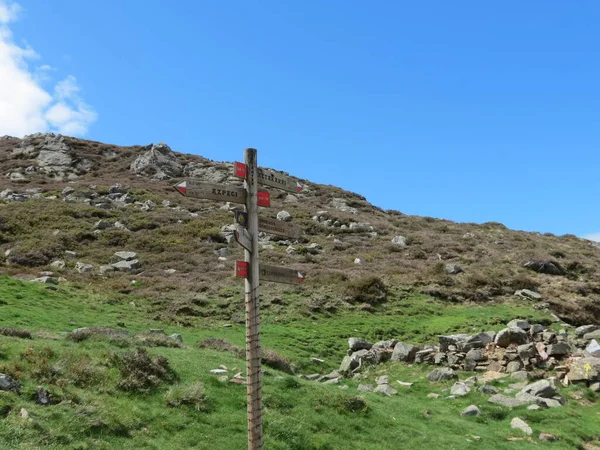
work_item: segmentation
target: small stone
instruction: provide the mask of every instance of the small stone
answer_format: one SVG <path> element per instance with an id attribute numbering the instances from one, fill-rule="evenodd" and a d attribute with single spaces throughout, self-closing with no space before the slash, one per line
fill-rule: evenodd
<path id="1" fill-rule="evenodd" d="M 458 396 L 464 396 L 468 394 L 471 390 L 471 387 L 467 384 L 463 382 L 456 382 L 450 389 L 450 391 L 451 395 Z"/>
<path id="2" fill-rule="evenodd" d="M 381 376 L 376 379 L 377 386 L 378 385 L 389 384 L 389 377 L 387 376 Z"/>
<path id="3" fill-rule="evenodd" d="M 217 375 L 221 375 L 229 373 L 228 372 L 227 370 L 221 369 L 212 369 L 211 368 L 210 373 Z"/>
<path id="4" fill-rule="evenodd" d="M 558 438 L 554 435 L 547 433 L 540 433 L 539 436 L 539 440 L 541 441 L 545 441 L 554 442 L 558 440 Z"/>
<path id="5" fill-rule="evenodd" d="M 77 262 L 75 266 L 75 270 L 79 273 L 84 273 L 93 271 L 94 267 L 93 265 L 81 262 Z"/>
<path id="6" fill-rule="evenodd" d="M 372 345 L 365 340 L 361 338 L 352 337 L 348 339 L 348 341 L 349 349 L 353 351 L 364 349 L 368 350 L 371 349 Z"/>
<path id="7" fill-rule="evenodd" d="M 292 215 L 288 212 L 284 210 L 277 213 L 277 220 L 281 221 L 290 222 L 292 219 Z"/>
<path id="8" fill-rule="evenodd" d="M 489 385 L 483 385 L 477 389 L 484 394 L 491 395 L 496 394 L 498 393 L 498 389 L 496 387 Z"/>
<path id="9" fill-rule="evenodd" d="M 585 349 L 587 353 L 594 357 L 600 358 L 600 344 L 594 339 L 592 339 L 588 346 Z"/>
<path id="10" fill-rule="evenodd" d="M 540 405 L 534 404 L 527 406 L 527 410 L 529 410 L 534 411 L 543 409 L 539 406 Z"/>
<path id="11" fill-rule="evenodd" d="M 461 412 L 461 416 L 480 416 L 481 412 L 479 408 L 475 405 L 470 405 Z"/>
<path id="12" fill-rule="evenodd" d="M 447 367 L 443 368 L 434 369 L 427 377 L 430 382 L 436 382 L 440 381 L 453 379 L 457 378 L 455 371 L 450 368 Z"/>
<path id="13" fill-rule="evenodd" d="M 29 420 L 29 415 L 28 411 L 23 408 L 21 408 L 19 413 L 20 417 L 24 420 Z"/>
<path id="14" fill-rule="evenodd" d="M 168 338 L 169 339 L 175 340 L 181 343 L 183 343 L 183 339 L 181 335 L 177 333 L 176 333 L 169 335 Z"/>
<path id="15" fill-rule="evenodd" d="M 516 417 L 511 420 L 511 428 L 520 430 L 524 433 L 528 435 L 532 435 L 533 431 L 529 425 L 521 419 L 517 417 Z"/>
<path id="16" fill-rule="evenodd" d="M 516 327 L 520 328 L 523 330 L 528 331 L 531 327 L 531 326 L 527 321 L 519 319 L 515 319 L 511 321 L 507 324 L 507 328 Z"/>
<path id="17" fill-rule="evenodd" d="M 434 393 L 429 393 L 427 396 L 427 398 L 433 399 L 437 399 L 440 398 L 440 394 Z"/>
<path id="18" fill-rule="evenodd" d="M 378 385 L 374 390 L 373 392 L 377 393 L 381 393 L 387 396 L 397 395 L 397 390 L 394 389 L 390 386 L 386 384 L 381 384 L 383 385 Z"/>
<path id="19" fill-rule="evenodd" d="M 373 392 L 373 386 L 369 384 L 360 384 L 357 389 L 361 392 Z"/>

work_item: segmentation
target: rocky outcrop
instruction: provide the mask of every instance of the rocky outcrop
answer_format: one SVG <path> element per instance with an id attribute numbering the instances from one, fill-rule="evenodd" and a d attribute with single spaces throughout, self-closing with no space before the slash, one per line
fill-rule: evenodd
<path id="1" fill-rule="evenodd" d="M 130 167 L 131 172 L 137 175 L 145 176 L 157 180 L 166 180 L 175 177 L 179 177 L 183 175 L 183 165 L 168 145 L 162 143 L 154 145 L 150 145 L 146 147 L 144 153 L 134 160 Z"/>

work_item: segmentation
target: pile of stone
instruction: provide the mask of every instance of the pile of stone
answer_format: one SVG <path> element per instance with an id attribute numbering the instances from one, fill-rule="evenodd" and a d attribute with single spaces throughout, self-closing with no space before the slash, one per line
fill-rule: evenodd
<path id="1" fill-rule="evenodd" d="M 583 381 L 600 381 L 600 346 L 596 340 L 600 340 L 600 325 L 585 325 L 572 330 L 562 329 L 556 333 L 539 324 L 530 324 L 524 320 L 515 319 L 507 324 L 506 328 L 498 332 L 488 331 L 474 335 L 460 334 L 439 336 L 437 344 L 419 346 L 402 342 L 396 339 L 381 341 L 372 344 L 360 338 L 350 338 L 348 351 L 340 366 L 339 372 L 346 374 L 357 374 L 364 365 L 374 365 L 388 361 L 410 363 L 422 363 L 448 367 L 454 370 L 507 373 L 542 371 L 554 370 L 558 379 L 564 383 Z"/>

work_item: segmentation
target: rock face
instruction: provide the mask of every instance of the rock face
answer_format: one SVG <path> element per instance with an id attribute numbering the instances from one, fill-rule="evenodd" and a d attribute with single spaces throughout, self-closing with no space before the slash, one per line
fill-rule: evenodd
<path id="1" fill-rule="evenodd" d="M 168 145 L 160 142 L 159 144 L 147 146 L 145 153 L 136 158 L 131 165 L 130 171 L 135 174 L 150 177 L 156 180 L 164 180 L 183 175 L 183 166 Z"/>

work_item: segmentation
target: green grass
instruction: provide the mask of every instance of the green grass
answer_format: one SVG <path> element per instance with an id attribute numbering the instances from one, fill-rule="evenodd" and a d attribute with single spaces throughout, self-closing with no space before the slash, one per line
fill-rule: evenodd
<path id="1" fill-rule="evenodd" d="M 123 448 L 156 449 L 237 449 L 246 448 L 246 387 L 220 381 L 208 371 L 224 364 L 233 372 L 244 371 L 245 362 L 232 354 L 194 347 L 195 341 L 210 336 L 226 339 L 239 346 L 244 346 L 244 326 L 237 324 L 228 329 L 210 318 L 198 319 L 194 328 L 177 327 L 152 320 L 149 299 L 108 292 L 98 294 L 74 285 L 61 285 L 58 291 L 46 290 L 44 285 L 1 277 L 0 282 L 0 326 L 26 329 L 35 333 L 32 340 L 0 336 L 0 371 L 12 372 L 23 385 L 21 395 L 0 391 L 0 412 L 10 409 L 3 419 L 0 413 L 0 449 L 106 449 Z M 388 364 L 370 368 L 360 379 L 345 380 L 348 389 L 304 381 L 268 368 L 263 380 L 265 449 L 432 449 L 445 448 L 478 449 L 579 448 L 585 442 L 600 438 L 598 396 L 576 387 L 561 390 L 564 395 L 579 393 L 584 405 L 571 398 L 565 407 L 543 411 L 511 410 L 487 403 L 487 396 L 474 392 L 457 400 L 427 399 L 428 392 L 440 392 L 451 384 L 430 384 L 425 377 L 431 367 Z M 345 352 L 349 335 L 374 340 L 396 337 L 411 342 L 433 342 L 438 334 L 500 328 L 511 318 L 522 317 L 545 322 L 549 318 L 524 304 L 476 306 L 445 304 L 420 296 L 401 297 L 392 293 L 392 300 L 374 314 L 358 312 L 308 317 L 294 313 L 275 316 L 266 311 L 263 316 L 262 344 L 294 361 L 303 373 L 326 372 L 337 367 Z M 149 354 L 166 356 L 177 380 L 163 383 L 146 394 L 119 390 L 121 375 L 113 363 L 113 355 L 131 351 L 135 345 L 129 340 L 90 339 L 77 343 L 64 338 L 66 333 L 79 326 L 116 326 L 121 321 L 131 332 L 159 328 L 183 334 L 186 348 L 150 348 Z M 359 383 L 371 382 L 380 374 L 387 374 L 393 380 L 414 382 L 410 389 L 398 385 L 399 395 L 390 398 L 356 391 Z M 170 408 L 166 402 L 174 392 L 193 392 L 198 385 L 203 386 L 202 408 L 185 405 Z M 534 430 L 533 440 L 509 441 L 510 437 L 523 437 L 509 428 L 511 418 L 522 417 Z M 53 393 L 58 403 L 47 407 L 35 404 L 34 393 L 39 385 Z M 460 411 L 470 404 L 477 404 L 483 412 L 482 417 L 460 417 Z M 560 436 L 559 442 L 548 444 L 537 440 L 540 431 Z M 309 363 L 312 356 L 326 359 L 323 366 Z M 18 415 L 22 407 L 28 412 L 30 420 L 25 420 Z"/>

